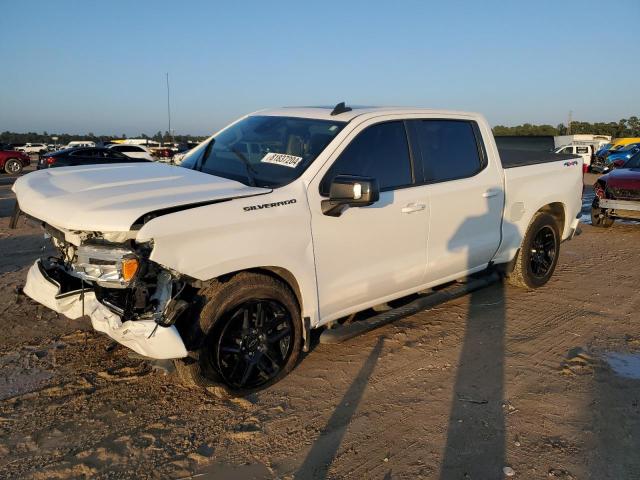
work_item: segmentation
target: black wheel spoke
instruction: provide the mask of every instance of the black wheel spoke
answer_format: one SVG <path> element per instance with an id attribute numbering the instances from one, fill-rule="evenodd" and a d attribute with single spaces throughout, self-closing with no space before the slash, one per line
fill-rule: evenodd
<path id="1" fill-rule="evenodd" d="M 256 305 L 256 314 L 255 325 L 257 328 L 261 328 L 264 326 L 264 322 L 265 314 L 262 302 L 261 302 Z"/>
<path id="2" fill-rule="evenodd" d="M 239 347 L 225 346 L 224 345 L 221 349 L 221 352 L 226 353 L 239 354 L 241 351 Z"/>
<path id="3" fill-rule="evenodd" d="M 291 330 L 287 327 L 282 330 L 278 331 L 273 335 L 267 337 L 267 342 L 271 344 L 274 343 L 278 342 L 282 339 L 291 334 Z"/>
<path id="4" fill-rule="evenodd" d="M 243 330 L 247 330 L 249 327 L 249 319 L 250 313 L 248 308 L 245 308 L 243 312 L 243 322 L 242 326 Z"/>
<path id="5" fill-rule="evenodd" d="M 236 377 L 236 376 L 239 372 L 240 368 L 243 363 L 247 363 L 241 358 L 236 358 L 235 364 L 233 366 L 230 375 L 229 373 L 229 378 L 232 379 Z"/>
<path id="6" fill-rule="evenodd" d="M 256 365 L 254 362 L 248 362 L 247 365 L 244 370 L 241 380 L 239 381 L 239 385 L 242 386 L 246 385 L 247 382 Z"/>

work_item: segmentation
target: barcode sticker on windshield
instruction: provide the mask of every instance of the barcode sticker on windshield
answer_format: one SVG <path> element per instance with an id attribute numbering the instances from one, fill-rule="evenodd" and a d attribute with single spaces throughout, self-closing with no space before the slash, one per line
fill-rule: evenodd
<path id="1" fill-rule="evenodd" d="M 291 168 L 296 168 L 302 159 L 301 157 L 285 154 L 270 152 L 265 155 L 261 160 L 262 163 L 269 163 L 284 166 Z"/>

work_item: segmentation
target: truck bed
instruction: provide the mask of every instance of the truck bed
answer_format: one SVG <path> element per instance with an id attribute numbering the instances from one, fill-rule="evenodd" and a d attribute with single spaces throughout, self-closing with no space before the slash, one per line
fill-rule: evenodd
<path id="1" fill-rule="evenodd" d="M 582 160 L 580 156 L 565 154 L 558 154 L 553 152 L 520 150 L 514 149 L 508 149 L 498 148 L 499 154 L 503 168 L 505 169 L 537 164 L 553 162 L 561 160 L 577 159 Z"/>

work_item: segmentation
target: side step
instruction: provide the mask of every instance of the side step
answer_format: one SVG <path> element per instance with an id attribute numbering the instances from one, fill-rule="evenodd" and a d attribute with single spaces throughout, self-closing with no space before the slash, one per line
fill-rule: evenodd
<path id="1" fill-rule="evenodd" d="M 452 288 L 425 295 L 408 304 L 374 316 L 370 318 L 334 328 L 324 330 L 320 336 L 320 344 L 335 344 L 343 342 L 356 336 L 370 331 L 397 320 L 411 315 L 462 296 L 490 285 L 500 280 L 500 276 L 496 271 L 487 275 L 476 278 L 471 278 L 468 282 Z"/>

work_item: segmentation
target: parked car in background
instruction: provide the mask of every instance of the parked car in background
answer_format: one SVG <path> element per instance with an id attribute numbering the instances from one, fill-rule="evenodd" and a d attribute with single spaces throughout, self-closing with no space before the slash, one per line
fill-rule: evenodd
<path id="1" fill-rule="evenodd" d="M 75 166 L 93 164 L 130 163 L 143 162 L 148 162 L 149 160 L 141 158 L 131 158 L 120 152 L 112 150 L 108 148 L 74 148 L 46 154 L 41 157 L 37 166 L 37 170 L 56 167 Z"/>
<path id="2" fill-rule="evenodd" d="M 613 140 L 612 142 L 612 146 L 610 150 L 618 150 L 630 144 L 635 143 L 640 143 L 640 137 L 626 137 L 624 138 L 618 138 Z"/>
<path id="3" fill-rule="evenodd" d="M 160 147 L 150 148 L 152 155 L 156 158 L 161 161 L 170 161 L 174 155 L 174 151 L 169 147 L 163 146 L 165 147 Z"/>
<path id="4" fill-rule="evenodd" d="M 595 152 L 595 156 L 597 157 L 600 156 L 604 156 L 605 153 L 609 151 L 609 149 L 614 145 L 611 143 L 607 143 L 603 145 Z"/>
<path id="5" fill-rule="evenodd" d="M 113 143 L 125 144 L 130 145 L 140 145 L 145 147 L 150 148 L 160 147 L 162 145 L 159 142 L 145 138 L 134 138 L 132 139 L 114 140 Z"/>
<path id="6" fill-rule="evenodd" d="M 583 160 L 583 172 L 589 171 L 592 161 L 593 147 L 590 145 L 572 144 L 563 146 L 555 150 L 555 153 L 569 154 L 581 157 Z"/>
<path id="7" fill-rule="evenodd" d="M 635 155 L 636 153 L 640 152 L 640 143 L 636 143 L 634 144 L 628 144 L 617 150 L 611 150 L 601 157 L 597 157 L 592 166 L 593 171 L 600 173 L 605 173 L 612 169 L 614 164 L 618 160 L 625 162 Z"/>
<path id="8" fill-rule="evenodd" d="M 105 147 L 113 151 L 122 153 L 128 157 L 133 158 L 140 158 L 145 159 L 150 161 L 154 160 L 154 159 L 151 153 L 146 147 L 139 145 L 117 144 L 112 144 Z"/>
<path id="9" fill-rule="evenodd" d="M 611 227 L 616 219 L 640 219 L 640 151 L 628 160 L 617 159 L 614 163 L 614 168 L 608 173 L 600 177 L 594 185 L 595 197 L 592 205 L 591 214 L 592 226 L 606 228 Z"/>
<path id="10" fill-rule="evenodd" d="M 24 152 L 3 148 L 0 152 L 0 171 L 12 175 L 16 175 L 22 172 L 23 169 L 30 164 L 30 156 Z"/>
<path id="11" fill-rule="evenodd" d="M 28 154 L 43 154 L 47 152 L 47 145 L 43 143 L 26 143 L 25 145 L 20 147 L 16 148 L 16 150 L 24 152 Z"/>
<path id="12" fill-rule="evenodd" d="M 80 140 L 82 141 L 71 141 L 64 147 L 60 149 L 65 149 L 83 147 L 96 147 L 96 143 L 92 141 Z"/>

